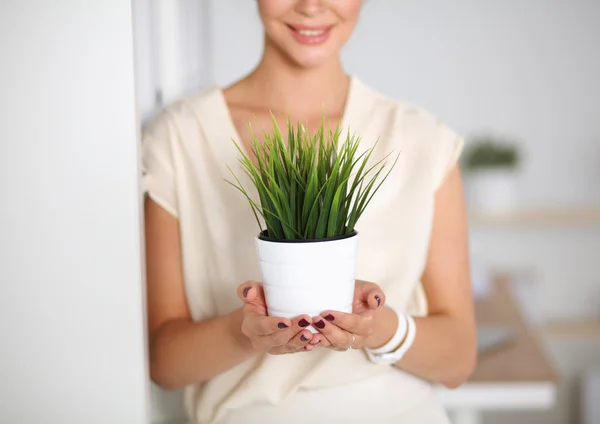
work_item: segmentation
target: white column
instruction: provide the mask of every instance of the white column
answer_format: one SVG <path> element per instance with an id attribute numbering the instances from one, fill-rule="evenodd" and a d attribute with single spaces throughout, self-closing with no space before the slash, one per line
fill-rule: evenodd
<path id="1" fill-rule="evenodd" d="M 145 332 L 141 207 L 139 172 L 138 123 L 136 117 L 131 0 L 86 1 L 8 0 L 0 2 L 0 194 L 0 423 L 23 424 L 35 423 L 88 424 L 148 424 L 148 387 Z"/>

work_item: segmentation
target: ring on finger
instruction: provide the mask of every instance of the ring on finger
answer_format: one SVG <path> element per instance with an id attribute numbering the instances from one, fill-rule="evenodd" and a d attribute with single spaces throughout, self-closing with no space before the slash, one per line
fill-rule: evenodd
<path id="1" fill-rule="evenodd" d="M 341 348 L 342 351 L 347 351 L 353 346 L 356 341 L 356 336 L 352 333 L 348 333 L 352 336 L 352 340 L 350 344 L 344 348 Z"/>
<path id="2" fill-rule="evenodd" d="M 352 340 L 348 347 L 348 349 L 353 347 L 353 346 L 356 341 L 356 336 L 352 333 L 349 334 L 352 336 Z"/>

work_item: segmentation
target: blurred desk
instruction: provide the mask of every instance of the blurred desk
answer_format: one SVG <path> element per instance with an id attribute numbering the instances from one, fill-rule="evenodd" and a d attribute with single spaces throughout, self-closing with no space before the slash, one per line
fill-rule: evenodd
<path id="1" fill-rule="evenodd" d="M 554 405 L 556 391 L 557 375 L 546 355 L 535 331 L 528 328 L 510 291 L 507 280 L 499 279 L 495 285 L 491 295 L 476 302 L 476 315 L 478 324 L 484 324 L 510 326 L 514 333 L 512 339 L 504 344 L 480 354 L 476 370 L 466 384 L 459 388 L 452 390 L 441 388 L 440 393 L 442 400 L 450 412 L 454 424 L 475 424 L 481 421 L 481 412 L 494 410 L 545 409 Z"/>

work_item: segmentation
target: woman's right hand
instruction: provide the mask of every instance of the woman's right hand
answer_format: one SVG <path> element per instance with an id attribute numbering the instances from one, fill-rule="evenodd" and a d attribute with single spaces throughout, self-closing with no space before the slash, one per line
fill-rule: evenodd
<path id="1" fill-rule="evenodd" d="M 319 334 L 314 334 L 306 329 L 312 322 L 312 318 L 306 314 L 291 319 L 268 316 L 267 307 L 262 284 L 254 281 L 248 281 L 238 287 L 238 295 L 244 303 L 242 310 L 242 332 L 251 342 L 255 350 L 272 354 L 286 354 L 313 350 L 315 346 L 321 341 L 323 336 Z"/>

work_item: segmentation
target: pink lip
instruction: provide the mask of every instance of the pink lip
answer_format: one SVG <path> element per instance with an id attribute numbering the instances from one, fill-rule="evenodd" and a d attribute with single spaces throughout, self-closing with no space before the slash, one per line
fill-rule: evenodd
<path id="1" fill-rule="evenodd" d="M 295 39 L 299 42 L 303 44 L 317 44 L 324 43 L 329 37 L 331 33 L 333 26 L 317 26 L 295 25 L 291 25 L 287 25 Z M 304 30 L 323 31 L 323 33 L 316 35 L 304 35 L 298 32 L 300 30 Z"/>

